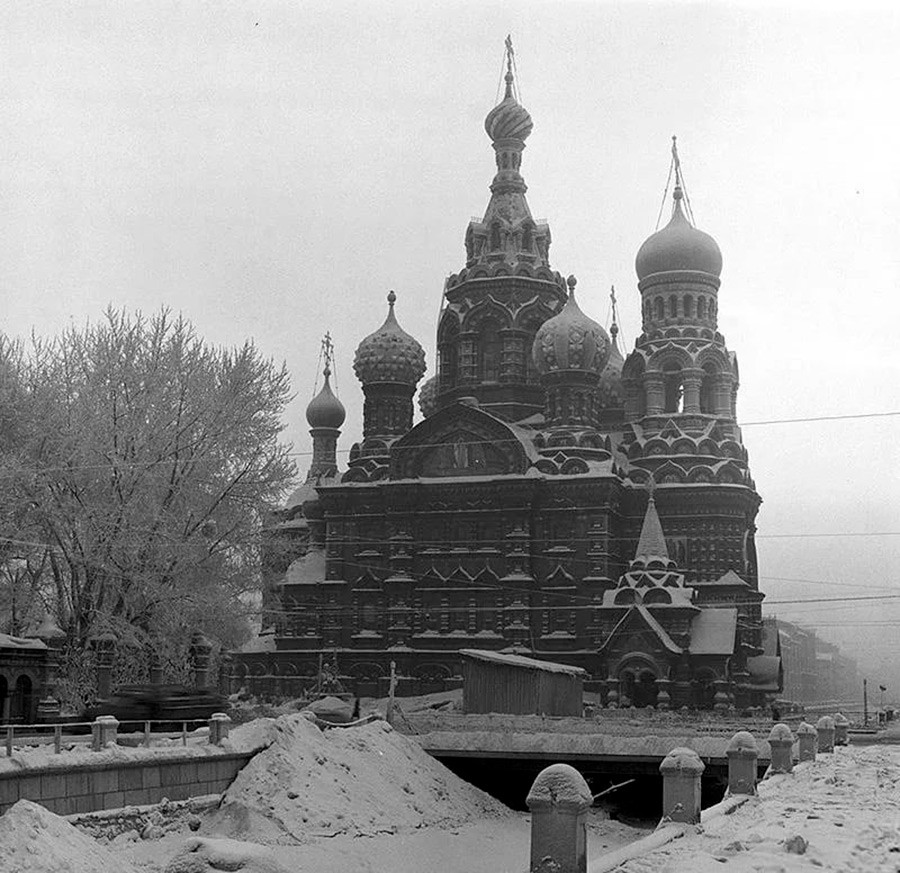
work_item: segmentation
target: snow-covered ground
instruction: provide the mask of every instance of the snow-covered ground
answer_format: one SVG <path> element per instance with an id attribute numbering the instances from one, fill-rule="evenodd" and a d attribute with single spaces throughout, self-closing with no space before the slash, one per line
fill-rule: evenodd
<path id="1" fill-rule="evenodd" d="M 323 731 L 299 714 L 262 720 L 235 729 L 234 745 L 268 743 L 231 785 L 219 809 L 157 824 L 97 840 L 74 828 L 71 823 L 23 800 L 0 819 L 0 873 L 99 873 L 102 869 L 147 873 L 212 873 L 218 869 L 254 873 L 404 873 L 524 873 L 528 868 L 530 829 L 529 816 L 510 811 L 433 760 L 413 741 L 380 722 Z M 760 797 L 663 848 L 619 868 L 634 873 L 702 873 L 723 870 L 795 873 L 808 870 L 900 872 L 900 746 L 847 747 L 761 784 Z M 588 862 L 647 833 L 595 815 L 589 821 Z"/>
<path id="2" fill-rule="evenodd" d="M 799 873 L 805 871 L 896 873 L 900 870 L 900 746 L 873 745 L 864 747 L 838 747 L 834 754 L 820 755 L 816 761 L 796 766 L 794 774 L 776 776 L 759 784 L 759 797 L 738 808 L 733 814 L 716 818 L 696 833 L 682 838 L 643 858 L 632 860 L 619 869 L 626 873 L 720 873 L 723 869 L 737 873 Z"/>

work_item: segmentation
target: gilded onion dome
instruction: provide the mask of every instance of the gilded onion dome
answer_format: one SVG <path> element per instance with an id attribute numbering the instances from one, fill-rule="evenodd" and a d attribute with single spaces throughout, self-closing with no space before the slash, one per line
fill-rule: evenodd
<path id="1" fill-rule="evenodd" d="M 306 418 L 311 428 L 329 428 L 336 429 L 341 427 L 344 422 L 346 414 L 344 406 L 332 391 L 330 384 L 330 368 L 326 366 L 324 370 L 324 384 L 321 390 L 308 405 L 306 411 Z"/>
<path id="2" fill-rule="evenodd" d="M 485 130 L 493 142 L 506 139 L 513 139 L 524 141 L 532 132 L 533 124 L 530 114 L 516 99 L 513 93 L 513 75 L 510 68 L 505 75 L 506 87 L 504 99 L 489 112 L 485 119 Z"/>
<path id="3" fill-rule="evenodd" d="M 385 382 L 416 385 L 426 370 L 424 351 L 420 344 L 399 326 L 394 313 L 395 294 L 391 290 L 388 295 L 389 310 L 386 320 L 379 329 L 362 340 L 357 349 L 354 362 L 354 370 L 362 385 Z"/>
<path id="4" fill-rule="evenodd" d="M 582 312 L 575 299 L 575 276 L 570 276 L 567 281 L 569 292 L 568 300 L 560 312 L 541 326 L 536 333 L 532 352 L 535 365 L 539 373 L 543 375 L 554 371 L 579 370 L 601 374 L 609 361 L 611 346 L 609 336 L 601 326 Z"/>
<path id="5" fill-rule="evenodd" d="M 676 271 L 695 271 L 719 276 L 722 268 L 722 256 L 718 245 L 712 236 L 694 227 L 685 215 L 681 203 L 684 194 L 679 184 L 675 186 L 673 195 L 674 203 L 672 218 L 664 228 L 650 236 L 639 249 L 636 258 L 636 270 L 639 280 L 654 274 Z"/>

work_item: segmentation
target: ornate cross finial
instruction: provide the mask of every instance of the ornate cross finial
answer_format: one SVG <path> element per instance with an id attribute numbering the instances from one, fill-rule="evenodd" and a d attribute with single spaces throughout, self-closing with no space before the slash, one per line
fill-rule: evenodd
<path id="1" fill-rule="evenodd" d="M 617 322 L 618 318 L 616 295 L 614 285 L 611 285 L 610 299 L 611 303 L 611 321 L 610 332 L 614 345 L 619 329 Z"/>
<path id="2" fill-rule="evenodd" d="M 511 98 L 515 99 L 513 87 L 514 77 L 513 71 L 515 54 L 510 33 L 508 34 L 505 41 L 506 66 L 505 83 L 506 81 L 505 99 Z"/>
<path id="3" fill-rule="evenodd" d="M 333 342 L 329 332 L 326 332 L 321 343 L 321 353 L 324 363 L 324 368 L 323 373 L 327 379 L 331 375 L 334 355 Z"/>

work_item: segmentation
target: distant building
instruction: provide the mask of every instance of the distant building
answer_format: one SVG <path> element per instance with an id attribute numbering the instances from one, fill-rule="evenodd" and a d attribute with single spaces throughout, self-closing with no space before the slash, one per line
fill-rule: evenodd
<path id="1" fill-rule="evenodd" d="M 520 165 L 533 120 L 517 99 L 510 68 L 505 96 L 484 121 L 497 160 L 488 207 L 465 231 L 466 265 L 446 279 L 437 330 L 438 368 L 418 393 L 424 421 L 413 427 L 413 397 L 426 369 L 423 348 L 398 323 L 392 291 L 384 324 L 360 342 L 353 365 L 365 397 L 361 440 L 352 447 L 347 468 L 339 471 L 334 448 L 346 415 L 328 379 L 306 412 L 314 440 L 309 478 L 269 526 L 264 612 L 274 629 L 274 651 L 247 652 L 236 659 L 236 684 L 297 689 L 311 685 L 323 659 L 335 667 L 348 687 L 385 690 L 392 660 L 399 671 L 401 694 L 442 687 L 461 675 L 461 649 L 474 648 L 557 661 L 583 668 L 608 705 L 739 707 L 763 704 L 780 693 L 780 655 L 764 651 L 754 533 L 759 502 L 737 420 L 738 362 L 717 327 L 722 255 L 714 239 L 693 226 L 677 162 L 671 219 L 639 247 L 636 263 L 643 329 L 626 360 L 619 351 L 615 318 L 608 332 L 580 309 L 574 277 L 566 281 L 549 266 L 550 227 L 532 218 Z M 600 300 L 594 288 L 584 298 L 593 309 Z"/>
<path id="2" fill-rule="evenodd" d="M 780 619 L 768 618 L 766 622 L 766 629 L 777 627 L 777 636 L 780 643 L 784 674 L 784 688 L 782 696 L 789 701 L 808 704 L 832 702 L 858 701 L 862 694 L 862 681 L 855 661 L 842 652 L 840 648 L 819 638 L 815 630 Z"/>

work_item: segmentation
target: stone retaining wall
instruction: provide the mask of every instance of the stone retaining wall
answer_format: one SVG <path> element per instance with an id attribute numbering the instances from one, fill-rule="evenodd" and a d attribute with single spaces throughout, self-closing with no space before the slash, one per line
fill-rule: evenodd
<path id="1" fill-rule="evenodd" d="M 254 756 L 255 752 L 225 753 L 206 756 L 186 755 L 182 757 L 168 755 L 163 759 L 132 760 L 119 762 L 101 761 L 65 765 L 61 762 L 40 769 L 32 768 L 18 772 L 0 772 L 0 814 L 20 799 L 29 799 L 62 816 L 134 805 L 156 804 L 163 799 L 182 800 L 205 795 L 223 793 L 237 774 Z"/>

